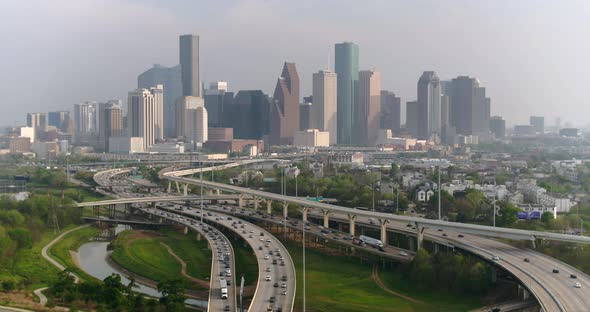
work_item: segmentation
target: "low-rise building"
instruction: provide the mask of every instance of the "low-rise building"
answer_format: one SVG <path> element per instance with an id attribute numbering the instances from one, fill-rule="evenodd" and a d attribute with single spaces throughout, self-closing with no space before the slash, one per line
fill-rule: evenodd
<path id="1" fill-rule="evenodd" d="M 330 136 L 329 132 L 325 131 L 320 131 L 317 129 L 307 129 L 305 130 L 296 132 L 294 138 L 294 145 L 300 147 L 325 147 L 329 146 L 329 140 Z"/>

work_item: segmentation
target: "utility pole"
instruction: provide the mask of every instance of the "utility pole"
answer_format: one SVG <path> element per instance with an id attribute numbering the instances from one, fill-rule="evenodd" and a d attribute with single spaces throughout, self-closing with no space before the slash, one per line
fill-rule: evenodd
<path id="1" fill-rule="evenodd" d="M 436 167 L 438 168 L 438 219 L 441 220 L 441 192 L 440 175 L 440 166 Z"/>
<path id="2" fill-rule="evenodd" d="M 243 312 L 243 291 L 245 280 L 243 273 L 241 277 L 240 294 L 240 312 Z"/>
<path id="3" fill-rule="evenodd" d="M 303 270 L 302 274 L 303 280 L 303 312 L 307 311 L 306 310 L 306 266 L 305 241 L 305 229 L 306 225 L 304 220 L 304 222 L 302 222 L 302 230 L 303 250 Z"/>
<path id="4" fill-rule="evenodd" d="M 399 187 L 400 186 L 396 187 L 396 212 L 399 212 Z"/>
<path id="5" fill-rule="evenodd" d="M 203 194 L 203 170 L 202 163 L 200 163 L 200 199 L 201 217 L 201 224 L 203 224 L 203 222 L 204 216 L 203 218 L 204 213 Z"/>

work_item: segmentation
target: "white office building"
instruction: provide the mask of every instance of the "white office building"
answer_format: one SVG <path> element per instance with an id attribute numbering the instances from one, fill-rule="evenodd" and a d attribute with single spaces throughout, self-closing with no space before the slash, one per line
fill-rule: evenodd
<path id="1" fill-rule="evenodd" d="M 312 109 L 312 116 L 310 124 L 310 128 L 314 128 L 324 132 L 329 132 L 329 145 L 336 145 L 337 141 L 337 74 L 326 70 L 322 70 L 313 74 Z"/>
<path id="2" fill-rule="evenodd" d="M 145 89 L 139 89 L 129 92 L 128 97 L 128 103 L 127 124 L 129 137 L 139 137 L 143 138 L 143 149 L 145 150 L 152 145 L 163 138 L 163 88 L 161 84 L 149 90 Z"/>

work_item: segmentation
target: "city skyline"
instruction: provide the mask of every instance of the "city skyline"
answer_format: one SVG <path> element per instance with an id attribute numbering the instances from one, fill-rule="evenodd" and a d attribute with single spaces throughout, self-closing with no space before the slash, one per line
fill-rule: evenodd
<path id="1" fill-rule="evenodd" d="M 263 51 L 250 36 L 238 37 L 246 31 L 259 31 L 262 37 L 277 31 L 265 29 L 262 22 L 247 24 L 242 15 L 259 14 L 272 10 L 279 4 L 259 1 L 226 1 L 227 9 L 208 15 L 196 12 L 199 18 L 190 19 L 181 11 L 190 5 L 175 2 L 166 8 L 150 3 L 123 2 L 108 2 L 107 7 L 122 14 L 130 14 L 134 9 L 152 16 L 158 14 L 165 23 L 159 27 L 141 22 L 118 22 L 123 35 L 132 35 L 137 39 L 128 43 L 107 36 L 112 26 L 97 21 L 104 17 L 114 18 L 103 10 L 75 10 L 76 15 L 67 10 L 57 11 L 34 2 L 36 10 L 46 9 L 49 17 L 64 17 L 56 27 L 68 28 L 77 18 L 89 18 L 89 26 L 76 29 L 73 38 L 89 33 L 103 45 L 119 47 L 108 51 L 101 50 L 102 57 L 87 53 L 92 51 L 73 49 L 63 59 L 68 62 L 37 66 L 36 75 L 29 74 L 33 68 L 23 62 L 22 55 L 26 55 L 26 37 L 13 37 L 20 32 L 1 34 L 13 43 L 0 56 L 11 62 L 4 67 L 15 71 L 14 65 L 22 65 L 15 76 L 1 85 L 9 101 L 20 104 L 9 107 L 0 119 L 2 125 L 22 124 L 25 112 L 62 110 L 85 100 L 101 102 L 113 98 L 124 99 L 127 91 L 135 87 L 136 76 L 155 63 L 177 65 L 178 47 L 173 43 L 179 34 L 197 33 L 203 42 L 201 81 L 228 80 L 232 90 L 259 89 L 272 95 L 275 68 L 285 60 L 297 62 L 301 79 L 301 96 L 311 95 L 312 73 L 323 68 L 333 70 L 333 43 L 352 40 L 361 47 L 360 68 L 377 68 L 382 74 L 383 88 L 395 92 L 403 102 L 414 100 L 416 79 L 423 70 L 435 70 L 443 81 L 463 74 L 480 79 L 494 102 L 491 115 L 503 115 L 509 125 L 526 123 L 530 114 L 545 116 L 547 125 L 552 125 L 557 117 L 584 126 L 585 109 L 582 82 L 570 79 L 589 65 L 566 60 L 584 55 L 588 48 L 584 43 L 570 41 L 585 22 L 580 20 L 589 7 L 582 2 L 568 2 L 578 9 L 568 21 L 552 28 L 537 24 L 545 14 L 553 13 L 562 18 L 567 10 L 549 2 L 542 2 L 530 11 L 530 1 L 522 1 L 517 4 L 500 1 L 496 3 L 471 5 L 461 1 L 451 9 L 425 1 L 418 4 L 377 4 L 361 9 L 351 17 L 367 19 L 366 26 L 340 24 L 323 29 L 318 36 L 310 36 L 311 27 L 320 25 L 318 14 L 327 12 L 333 3 L 328 1 L 317 6 L 317 12 L 304 14 L 307 26 L 299 32 L 293 26 L 285 29 L 298 39 L 306 38 L 309 42 L 301 47 L 289 45 Z M 446 39 L 446 45 L 436 40 L 428 44 L 411 38 L 413 22 L 400 16 L 405 15 L 442 17 L 460 15 L 459 20 L 437 30 L 427 30 L 426 25 L 416 28 L 426 40 L 437 35 Z M 366 18 L 371 14 L 382 16 L 381 11 L 399 15 L 398 28 L 375 28 L 374 36 L 363 36 L 361 30 L 371 26 L 385 26 Z M 477 19 L 466 39 L 452 37 L 452 30 Z M 213 19 L 220 16 L 231 25 L 239 24 L 243 29 L 234 34 L 227 31 L 227 26 L 216 29 Z M 234 53 L 220 53 L 226 46 L 240 45 L 240 59 L 247 58 L 252 61 L 243 64 L 230 58 Z M 381 40 L 389 31 L 397 35 L 395 44 L 383 46 Z M 554 45 L 574 47 L 567 55 L 559 54 Z M 7 12 L 21 12 L 24 8 L 14 4 L 7 6 Z M 72 39 L 62 39 L 61 46 L 78 46 Z M 96 8 L 96 1 L 80 2 L 81 7 Z M 294 10 L 310 3 L 304 1 L 299 4 L 283 4 Z M 501 20 L 504 26 L 492 33 L 490 28 Z M 24 91 L 25 81 L 39 93 Z M 132 31 L 145 25 L 144 34 L 138 35 Z M 49 72 L 61 74 L 59 79 L 48 79 Z M 540 52 L 530 57 L 525 51 L 532 48 Z M 556 38 L 560 32 L 570 31 L 571 36 Z M 281 13 L 277 18 L 294 19 L 290 14 Z M 45 59 L 46 55 L 34 57 L 32 64 Z M 506 44 L 514 44 L 514 49 L 500 50 Z M 241 74 L 257 68 L 255 76 Z M 501 13 L 500 8 L 513 9 L 513 13 Z M 552 110 L 556 102 L 561 104 L 559 112 Z M 19 23 L 9 18 L 4 21 L 9 25 Z M 386 9 L 392 6 L 399 9 L 399 14 Z M 148 46 L 150 53 L 137 53 Z M 326 17 L 331 21 L 336 19 L 335 13 Z M 205 12 L 212 13 L 212 8 L 206 4 Z M 54 55 L 57 51 L 51 49 L 45 54 Z M 82 61 L 87 57 L 92 57 L 93 62 Z M 534 92 L 541 88 L 552 92 Z M 66 85 L 71 92 L 62 92 Z M 162 43 L 154 47 L 153 40 Z"/>

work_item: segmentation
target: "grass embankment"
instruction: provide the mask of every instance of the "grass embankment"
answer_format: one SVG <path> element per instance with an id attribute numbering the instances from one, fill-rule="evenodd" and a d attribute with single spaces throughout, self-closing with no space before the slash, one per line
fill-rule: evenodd
<path id="1" fill-rule="evenodd" d="M 48 255 L 64 266 L 68 268 L 80 278 L 80 279 L 88 281 L 96 281 L 96 279 L 78 267 L 72 258 L 70 251 L 77 252 L 81 245 L 89 241 L 93 237 L 100 233 L 100 229 L 93 227 L 84 227 L 68 234 L 52 246 L 48 251 Z"/>
<path id="2" fill-rule="evenodd" d="M 307 249 L 306 254 L 306 280 L 307 308 L 316 311 L 337 311 L 341 312 L 366 311 L 389 311 L 393 312 L 418 311 L 467 311 L 479 306 L 478 300 L 470 301 L 466 298 L 446 297 L 444 291 L 439 294 L 423 293 L 404 287 L 405 283 L 398 272 L 392 271 L 380 274 L 386 287 L 414 299 L 411 301 L 391 294 L 380 288 L 372 278 L 372 268 L 370 264 L 360 263 L 358 259 L 327 255 L 315 250 Z M 297 273 L 297 293 L 295 304 L 297 308 L 302 308 L 302 255 L 301 246 L 289 243 L 287 247 L 294 262 Z"/>
<path id="3" fill-rule="evenodd" d="M 41 251 L 43 247 L 60 234 L 52 231 L 48 231 L 42 234 L 42 239 L 33 244 L 32 248 L 20 250 L 15 256 L 14 266 L 12 268 L 0 269 L 0 280 L 13 280 L 17 282 L 24 282 L 25 288 L 31 290 L 47 286 L 57 278 L 58 269 L 45 260 L 41 255 Z M 73 227 L 73 225 L 62 230 L 65 231 Z"/>
<path id="4" fill-rule="evenodd" d="M 252 285 L 256 285 L 258 278 L 258 263 L 255 255 L 253 251 L 248 244 L 243 241 L 241 239 L 239 243 L 232 243 L 234 251 L 235 257 L 235 271 L 236 281 L 239 285 L 242 274 L 244 275 L 245 281 L 246 286 Z"/>
<path id="5" fill-rule="evenodd" d="M 198 279 L 209 280 L 211 265 L 211 252 L 208 248 L 206 240 L 197 241 L 192 232 L 187 235 L 171 230 L 165 230 L 160 232 L 136 231 L 127 231 L 120 233 L 115 243 L 115 247 L 111 256 L 113 261 L 128 270 L 134 273 L 158 282 L 181 278 L 181 264 L 170 254 L 162 243 L 166 244 L 182 259 L 187 263 L 187 274 Z M 190 289 L 201 290 L 200 286 L 195 283 L 190 283 Z"/>

